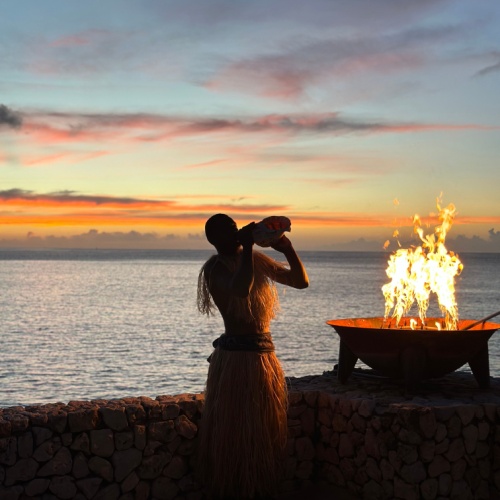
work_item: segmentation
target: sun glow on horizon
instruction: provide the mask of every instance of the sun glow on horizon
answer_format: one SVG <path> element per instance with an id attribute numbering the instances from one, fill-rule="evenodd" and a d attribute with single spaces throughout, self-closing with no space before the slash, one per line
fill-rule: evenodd
<path id="1" fill-rule="evenodd" d="M 437 7 L 424 2 L 411 2 L 411 8 L 395 8 L 393 0 L 380 0 L 360 10 L 356 2 L 333 3 L 311 0 L 306 11 L 297 0 L 251 1 L 242 10 L 209 3 L 158 1 L 150 10 L 133 0 L 122 7 L 118 23 L 114 3 L 76 5 L 62 10 L 56 0 L 32 3 L 27 17 L 21 2 L 6 2 L 0 25 L 6 43 L 0 45 L 3 96 L 9 101 L 0 101 L 0 247 L 30 240 L 32 245 L 79 244 L 104 233 L 106 244 L 128 244 L 127 234 L 133 245 L 202 246 L 204 221 L 214 213 L 225 212 L 242 224 L 279 214 L 292 219 L 294 241 L 303 248 L 384 251 L 384 242 L 396 224 L 405 232 L 412 222 L 396 213 L 422 213 L 433 199 L 429 185 L 460 202 L 461 212 L 455 221 L 457 246 L 470 251 L 500 252 L 500 206 L 497 193 L 500 126 L 497 95 L 498 55 L 493 51 L 500 27 L 500 9 L 495 2 L 482 2 L 473 9 L 463 8 L 465 0 Z"/>

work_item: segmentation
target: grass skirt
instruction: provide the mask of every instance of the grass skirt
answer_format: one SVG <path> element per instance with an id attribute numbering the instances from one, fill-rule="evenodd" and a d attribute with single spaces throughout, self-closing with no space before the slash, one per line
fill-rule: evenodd
<path id="1" fill-rule="evenodd" d="M 287 390 L 283 370 L 274 352 L 265 353 L 225 351 L 217 348 L 212 355 L 208 375 L 205 394 L 205 403 L 200 431 L 200 442 L 198 456 L 198 470 L 209 495 L 213 498 L 253 498 L 269 495 L 276 491 L 280 478 L 287 436 Z"/>

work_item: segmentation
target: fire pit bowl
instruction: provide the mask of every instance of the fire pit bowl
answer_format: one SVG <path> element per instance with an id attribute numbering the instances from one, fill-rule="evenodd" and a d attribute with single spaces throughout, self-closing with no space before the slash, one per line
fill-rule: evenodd
<path id="1" fill-rule="evenodd" d="M 407 387 L 427 379 L 442 377 L 468 363 L 480 388 L 488 388 L 490 383 L 488 349 L 488 340 L 496 330 L 500 328 L 499 324 L 484 321 L 478 324 L 473 320 L 466 319 L 459 321 L 457 330 L 438 330 L 418 327 L 414 330 L 410 329 L 410 321 L 418 318 L 406 318 L 396 327 L 394 322 L 388 325 L 381 317 L 330 320 L 326 322 L 335 329 L 340 338 L 338 378 L 342 384 L 346 383 L 351 374 L 358 359 L 384 376 L 395 379 L 404 379 Z M 427 325 L 433 325 L 437 322 L 441 324 L 441 318 L 427 318 Z"/>

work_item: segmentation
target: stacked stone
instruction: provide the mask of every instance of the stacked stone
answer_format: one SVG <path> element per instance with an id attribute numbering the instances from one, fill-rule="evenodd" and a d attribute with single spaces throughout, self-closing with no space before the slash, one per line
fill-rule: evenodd
<path id="1" fill-rule="evenodd" d="M 42 499 L 166 499 L 183 498 L 187 500 L 198 500 L 203 495 L 193 476 L 192 458 L 203 401 L 202 395 L 181 395 L 173 397 L 159 397 L 155 400 L 144 397 L 107 401 L 71 402 L 29 407 L 16 407 L 0 409 L 0 496 L 1 500 Z"/>
<path id="2" fill-rule="evenodd" d="M 492 379 L 491 390 L 481 393 L 470 375 L 460 378 L 449 377 L 423 387 L 420 395 L 406 395 L 402 389 L 387 382 L 354 377 L 347 385 L 340 385 L 330 373 L 322 376 L 291 379 L 288 418 L 289 436 L 282 493 L 306 488 L 314 483 L 326 483 L 349 489 L 356 498 L 373 499 L 479 499 L 500 498 L 500 380 Z M 193 458 L 203 403 L 203 395 L 158 396 L 155 400 L 143 397 L 0 409 L 0 500 L 49 499 L 173 499 L 198 500 L 204 497 L 195 479 Z"/>
<path id="3" fill-rule="evenodd" d="M 306 488 L 314 482 L 316 452 L 315 447 L 316 419 L 317 414 L 316 407 L 319 394 L 315 391 L 304 392 L 300 391 L 294 391 L 289 393 L 288 428 L 287 457 L 285 463 L 284 480 L 281 486 L 281 492 L 284 493 Z"/>
<path id="4" fill-rule="evenodd" d="M 340 386 L 335 380 L 330 380 L 330 389 L 322 379 L 319 384 L 308 384 L 318 390 L 317 410 L 316 473 L 314 481 L 325 480 L 348 489 L 360 499 L 481 499 L 500 498 L 500 400 L 498 390 L 494 389 L 489 393 L 482 394 L 474 388 L 457 396 L 463 386 L 452 392 L 444 380 L 438 393 L 433 386 L 433 393 L 426 398 L 407 396 L 398 388 L 389 389 L 381 382 L 354 381 L 346 386 Z M 298 384 L 302 390 L 307 391 L 307 385 Z"/>

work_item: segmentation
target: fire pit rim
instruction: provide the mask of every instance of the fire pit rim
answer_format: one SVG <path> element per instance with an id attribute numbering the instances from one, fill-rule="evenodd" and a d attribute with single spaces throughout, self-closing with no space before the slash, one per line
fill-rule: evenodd
<path id="1" fill-rule="evenodd" d="M 414 330 L 399 328 L 379 328 L 383 323 L 383 317 L 372 317 L 368 318 L 347 318 L 327 321 L 326 323 L 334 328 L 340 338 L 339 361 L 339 380 L 344 383 L 352 371 L 358 358 L 372 368 L 391 378 L 404 378 L 408 382 L 416 382 L 427 379 L 441 377 L 469 363 L 475 377 L 481 387 L 488 387 L 489 381 L 488 341 L 496 330 L 500 329 L 500 324 L 488 322 L 480 323 L 466 330 Z M 463 328 L 473 324 L 475 320 L 460 320 L 459 327 Z M 442 318 L 428 318 L 429 323 Z"/>
<path id="2" fill-rule="evenodd" d="M 458 323 L 460 328 L 455 330 L 446 330 L 422 329 L 420 325 L 413 330 L 399 326 L 384 327 L 385 322 L 383 317 L 359 317 L 357 318 L 342 318 L 327 320 L 325 323 L 335 328 L 335 325 L 345 328 L 352 328 L 378 330 L 381 332 L 401 332 L 422 333 L 426 335 L 445 334 L 459 333 L 467 334 L 471 332 L 486 331 L 492 330 L 494 331 L 500 329 L 500 324 L 487 321 L 482 322 L 469 329 L 464 328 L 477 322 L 477 320 L 469 319 L 461 319 Z M 358 325 L 353 322 L 358 321 L 368 322 L 373 321 L 378 321 L 381 326 Z M 443 318 L 431 317 L 427 319 L 427 323 L 435 323 Z M 403 319 L 407 322 L 412 319 L 420 321 L 419 317 L 406 317 Z M 391 320 L 387 320 L 388 324 L 391 325 Z"/>

